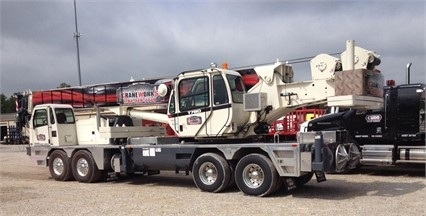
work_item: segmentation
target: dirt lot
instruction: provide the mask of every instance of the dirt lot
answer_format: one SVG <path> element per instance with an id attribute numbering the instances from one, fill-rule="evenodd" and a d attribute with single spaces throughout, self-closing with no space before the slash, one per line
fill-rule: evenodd
<path id="1" fill-rule="evenodd" d="M 176 175 L 172 173 L 164 173 L 155 176 L 131 178 L 114 181 L 91 184 L 84 184 L 73 181 L 69 182 L 58 182 L 51 179 L 47 168 L 34 165 L 26 155 L 24 146 L 10 146 L 0 145 L 0 215 L 250 215 L 383 215 L 426 215 L 426 189 L 425 166 L 419 166 L 415 168 L 383 168 L 365 167 L 355 173 L 342 175 L 327 175 L 327 182 L 316 183 L 315 178 L 304 187 L 296 189 L 288 193 L 281 191 L 270 196 L 262 198 L 247 196 L 243 194 L 236 189 L 217 194 L 201 192 L 193 183 L 191 176 Z"/>

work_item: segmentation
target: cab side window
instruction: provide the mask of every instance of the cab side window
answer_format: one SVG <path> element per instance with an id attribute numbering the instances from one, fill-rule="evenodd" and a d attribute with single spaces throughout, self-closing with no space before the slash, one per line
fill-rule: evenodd
<path id="1" fill-rule="evenodd" d="M 56 108 L 55 111 L 56 119 L 58 124 L 70 124 L 75 123 L 75 120 L 74 115 L 72 109 L 68 108 Z"/>
<path id="2" fill-rule="evenodd" d="M 47 111 L 46 109 L 40 109 L 35 111 L 34 116 L 33 123 L 34 127 L 38 127 L 47 125 L 48 124 Z"/>
<path id="3" fill-rule="evenodd" d="M 243 96 L 246 91 L 241 77 L 240 76 L 230 75 L 228 73 L 227 77 L 231 92 L 232 96 L 232 99 L 234 103 L 243 103 Z"/>
<path id="4" fill-rule="evenodd" d="M 221 75 L 217 75 L 213 76 L 213 84 L 214 100 L 214 104 L 217 105 L 228 103 L 228 95 L 227 90 L 224 79 L 223 78 Z"/>

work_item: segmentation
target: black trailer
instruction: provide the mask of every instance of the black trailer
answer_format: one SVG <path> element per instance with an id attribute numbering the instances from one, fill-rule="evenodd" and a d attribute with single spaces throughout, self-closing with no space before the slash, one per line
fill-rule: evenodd
<path id="1" fill-rule="evenodd" d="M 398 163 L 426 163 L 425 126 L 425 84 L 405 84 L 394 87 L 390 86 L 384 87 L 384 108 L 376 110 L 357 110 L 353 109 L 338 113 L 330 114 L 311 120 L 308 125 L 308 131 L 323 131 L 344 130 L 348 131 L 352 141 L 359 145 L 361 153 L 361 163 L 374 165 L 383 164 L 387 164 L 392 165 Z"/>

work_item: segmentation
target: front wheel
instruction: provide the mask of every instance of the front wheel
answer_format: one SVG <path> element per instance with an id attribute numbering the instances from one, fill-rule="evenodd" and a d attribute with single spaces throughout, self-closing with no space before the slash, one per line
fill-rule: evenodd
<path id="1" fill-rule="evenodd" d="M 203 191 L 212 192 L 219 192 L 225 189 L 228 185 L 230 181 L 231 175 L 230 167 L 225 159 L 219 155 L 214 153 L 205 153 L 198 157 L 195 161 L 192 169 L 194 182 L 199 189 Z"/>
<path id="2" fill-rule="evenodd" d="M 59 150 L 55 150 L 50 154 L 49 159 L 49 170 L 51 175 L 55 180 L 59 181 L 63 181 L 72 180 L 73 176 L 71 168 L 71 160 L 64 151 Z"/>
<path id="3" fill-rule="evenodd" d="M 85 150 L 80 150 L 75 153 L 75 154 L 72 159 L 72 168 L 73 174 L 76 180 L 80 182 L 90 183 L 95 182 L 99 180 L 102 174 L 102 172 L 98 169 L 96 164 L 91 153 Z"/>
<path id="4" fill-rule="evenodd" d="M 238 163 L 236 167 L 235 174 L 235 180 L 238 187 L 242 192 L 248 195 L 261 196 L 265 196 L 270 194 L 274 192 L 278 189 L 277 185 L 279 178 L 278 174 L 271 160 L 267 157 L 263 155 L 259 154 L 249 154 L 241 159 Z"/>

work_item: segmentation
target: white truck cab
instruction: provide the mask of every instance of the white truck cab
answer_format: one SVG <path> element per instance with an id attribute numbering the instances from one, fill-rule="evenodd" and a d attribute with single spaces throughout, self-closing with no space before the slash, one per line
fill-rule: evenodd
<path id="1" fill-rule="evenodd" d="M 32 130 L 30 130 L 30 143 L 35 144 L 48 144 L 53 146 L 57 146 L 74 145 L 78 144 L 76 125 L 76 120 L 74 114 L 73 109 L 71 105 L 61 104 L 42 104 L 44 105 L 39 105 L 34 108 L 33 114 L 29 123 Z"/>

